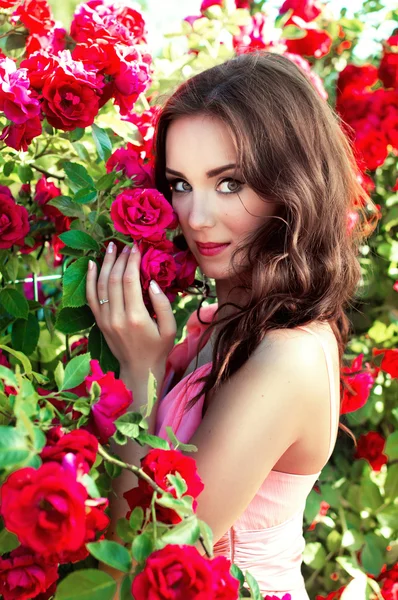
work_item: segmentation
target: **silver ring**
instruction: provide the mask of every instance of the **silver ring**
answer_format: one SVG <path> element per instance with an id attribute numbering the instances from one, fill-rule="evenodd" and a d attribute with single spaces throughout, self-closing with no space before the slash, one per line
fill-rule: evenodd
<path id="1" fill-rule="evenodd" d="M 100 305 L 104 304 L 109 302 L 109 300 L 107 299 L 100 299 L 99 301 Z"/>

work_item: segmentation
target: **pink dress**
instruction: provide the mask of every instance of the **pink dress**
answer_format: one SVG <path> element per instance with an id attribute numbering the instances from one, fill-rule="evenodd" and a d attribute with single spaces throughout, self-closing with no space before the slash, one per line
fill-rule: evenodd
<path id="1" fill-rule="evenodd" d="M 272 470 L 246 509 L 233 525 L 214 545 L 214 554 L 226 556 L 244 572 L 248 571 L 257 579 L 262 594 L 274 595 L 281 598 L 288 592 L 293 600 L 309 600 L 301 571 L 302 555 L 305 545 L 303 534 L 303 516 L 306 500 L 321 472 L 303 475 L 286 473 Z M 166 426 L 171 426 L 177 437 L 182 443 L 188 443 L 202 420 L 203 397 L 187 412 L 183 414 L 186 403 L 201 389 L 202 383 L 191 383 L 210 371 L 211 363 L 207 363 L 185 377 L 165 395 L 175 374 L 183 374 L 197 351 L 199 338 L 205 327 L 198 320 L 195 311 L 187 322 L 187 336 L 184 341 L 173 348 L 168 359 L 165 378 L 162 386 L 155 430 L 157 436 L 167 439 Z M 331 356 L 322 338 L 306 327 L 299 327 L 318 338 L 324 352 L 330 381 L 330 412 L 331 432 L 336 430 L 338 418 L 336 413 L 334 399 L 335 389 Z M 201 308 L 201 318 L 205 321 L 211 321 L 217 306 L 213 305 Z M 334 439 L 331 433 L 328 460 L 334 448 Z M 187 383 L 191 376 L 195 376 L 188 387 Z"/>

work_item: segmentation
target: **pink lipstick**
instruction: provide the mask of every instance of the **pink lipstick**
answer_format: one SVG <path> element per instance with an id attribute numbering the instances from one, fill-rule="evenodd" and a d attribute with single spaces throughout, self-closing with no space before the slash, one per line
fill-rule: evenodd
<path id="1" fill-rule="evenodd" d="M 207 256 L 212 256 L 217 255 L 223 251 L 224 249 L 230 245 L 230 243 L 221 244 L 215 243 L 202 243 L 196 242 L 199 251 L 202 255 Z"/>

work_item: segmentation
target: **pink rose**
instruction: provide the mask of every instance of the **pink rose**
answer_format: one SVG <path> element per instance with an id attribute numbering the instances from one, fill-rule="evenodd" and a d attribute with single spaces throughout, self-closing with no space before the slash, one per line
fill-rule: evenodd
<path id="1" fill-rule="evenodd" d="M 18 68 L 12 59 L 7 58 L 0 58 L 0 109 L 10 121 L 16 124 L 22 124 L 40 114 L 40 106 L 39 101 L 35 98 L 30 89 L 30 84 L 26 69 Z"/>
<path id="2" fill-rule="evenodd" d="M 194 256 L 189 249 L 181 251 L 174 255 L 174 259 L 176 263 L 177 269 L 176 279 L 173 285 L 180 291 L 186 289 L 194 283 L 196 269 L 198 265 L 196 260 Z"/>
<path id="3" fill-rule="evenodd" d="M 374 377 L 367 365 L 366 370 L 362 368 L 363 354 L 359 354 L 352 362 L 351 367 L 343 367 L 342 372 L 342 379 L 345 384 L 343 391 L 343 396 L 340 415 L 355 411 L 362 407 L 367 401 L 374 383 Z"/>
<path id="4" fill-rule="evenodd" d="M 383 453 L 386 442 L 385 438 L 379 433 L 375 431 L 369 431 L 367 434 L 363 434 L 359 437 L 355 455 L 354 456 L 358 459 L 362 458 L 368 461 L 368 462 L 374 471 L 380 471 L 382 466 L 387 463 L 388 457 Z"/>
<path id="5" fill-rule="evenodd" d="M 147 188 L 153 188 L 154 184 L 154 178 L 152 166 L 148 164 L 144 164 L 140 156 L 139 148 L 130 142 L 128 142 L 126 146 L 118 149 L 111 155 L 106 164 L 106 169 L 108 173 L 114 170 L 123 171 L 126 177 L 133 179 L 133 182 L 136 187 Z"/>
<path id="6" fill-rule="evenodd" d="M 11 552 L 8 558 L 0 558 L 0 593 L 4 600 L 30 600 L 48 591 L 58 578 L 58 567 L 56 563 L 50 562 L 39 555 L 33 553 L 30 549 L 20 546 Z"/>
<path id="7" fill-rule="evenodd" d="M 141 264 L 141 282 L 143 290 L 147 292 L 151 279 L 156 281 L 161 289 L 165 290 L 170 287 L 176 276 L 177 272 L 177 266 L 173 256 L 174 244 L 166 239 L 154 246 L 143 243 L 139 244 L 140 252 L 142 253 Z"/>
<path id="8" fill-rule="evenodd" d="M 130 235 L 135 241 L 143 239 L 149 242 L 154 243 L 160 242 L 165 236 L 165 232 L 166 228 L 175 228 L 176 224 L 176 216 L 169 202 L 165 199 L 163 195 L 155 189 L 132 189 L 128 188 L 123 190 L 112 203 L 110 213 L 116 230 L 126 235 Z"/>
<path id="9" fill-rule="evenodd" d="M 50 6 L 46 0 L 24 0 L 17 8 L 10 20 L 15 23 L 21 21 L 29 31 L 31 33 L 41 33 L 45 30 L 51 29 L 55 24 L 52 18 Z"/>
<path id="10" fill-rule="evenodd" d="M 6 249 L 11 248 L 14 244 L 19 245 L 23 245 L 25 236 L 29 233 L 28 213 L 25 206 L 17 205 L 8 187 L 0 185 L 0 249 Z"/>
<path id="11" fill-rule="evenodd" d="M 126 45 L 117 44 L 114 48 L 119 59 L 119 69 L 117 74 L 115 74 L 113 82 L 113 95 L 115 103 L 119 106 L 121 115 L 127 115 L 132 111 L 137 100 L 140 94 L 144 92 L 150 83 L 150 71 L 149 67 L 151 60 L 150 55 L 141 54 L 137 47 L 130 47 Z"/>
<path id="12" fill-rule="evenodd" d="M 116 379 L 113 372 L 103 373 L 98 360 L 91 360 L 90 363 L 92 374 L 86 377 L 85 381 L 87 386 L 87 390 L 90 390 L 92 382 L 96 381 L 101 386 L 101 393 L 99 398 L 91 409 L 90 421 L 88 429 L 98 436 L 100 443 L 107 443 L 109 437 L 115 433 L 116 429 L 114 421 L 124 414 L 128 409 L 133 401 L 131 391 L 127 389 L 124 383 L 121 379 Z"/>

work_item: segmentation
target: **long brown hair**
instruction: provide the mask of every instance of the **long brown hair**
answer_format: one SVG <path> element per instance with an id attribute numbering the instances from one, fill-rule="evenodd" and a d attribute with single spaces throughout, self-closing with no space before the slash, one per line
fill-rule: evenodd
<path id="1" fill-rule="evenodd" d="M 215 339 L 211 372 L 201 379 L 204 383 L 201 393 L 190 400 L 186 408 L 192 407 L 201 395 L 216 389 L 243 365 L 269 330 L 296 327 L 317 320 L 330 322 L 338 343 L 341 364 L 350 331 L 350 323 L 344 311 L 354 296 L 361 274 L 357 256 L 359 244 L 372 229 L 365 207 L 372 213 L 373 204 L 358 180 L 356 164 L 350 144 L 342 130 L 339 118 L 318 93 L 302 70 L 286 57 L 275 53 L 261 52 L 239 56 L 196 75 L 181 85 L 167 101 L 160 114 L 155 133 L 155 168 L 156 186 L 171 203 L 170 187 L 165 176 L 165 143 L 169 124 L 182 116 L 202 114 L 220 119 L 228 126 L 236 145 L 237 161 L 245 181 L 262 199 L 278 203 L 277 215 L 255 230 L 247 244 L 236 251 L 247 257 L 249 268 L 235 271 L 239 289 L 246 291 L 244 305 L 226 303 L 235 307 L 234 315 L 216 319 L 219 330 Z M 349 229 L 349 213 L 354 210 L 358 216 L 355 225 Z M 348 428 L 340 422 L 340 427 L 351 434 Z"/>

